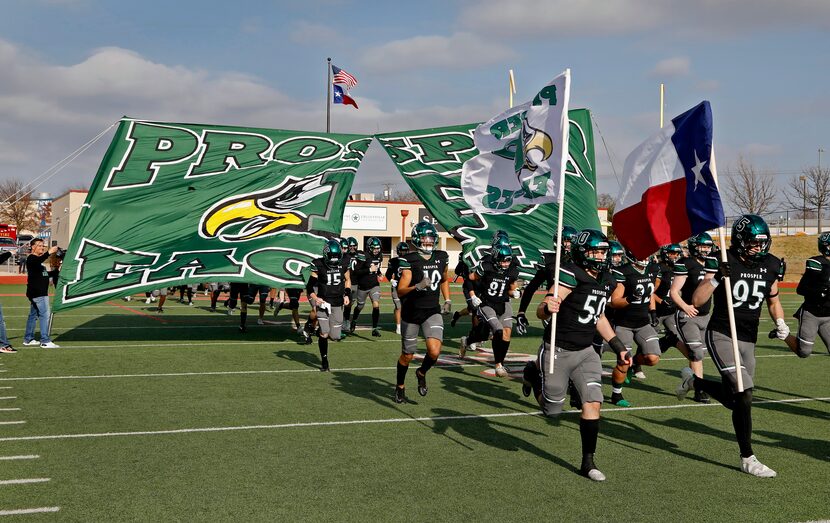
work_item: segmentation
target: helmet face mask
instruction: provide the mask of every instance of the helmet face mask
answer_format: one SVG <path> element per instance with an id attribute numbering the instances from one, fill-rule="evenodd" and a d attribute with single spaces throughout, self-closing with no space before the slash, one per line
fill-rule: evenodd
<path id="1" fill-rule="evenodd" d="M 688 247 L 690 255 L 695 257 L 702 258 L 709 256 L 714 246 L 714 242 L 709 234 L 704 232 L 689 238 L 688 243 Z"/>
<path id="2" fill-rule="evenodd" d="M 398 257 L 404 256 L 410 252 L 410 248 L 408 243 L 404 242 L 399 242 L 396 247 L 396 253 Z"/>
<path id="3" fill-rule="evenodd" d="M 330 267 L 334 267 L 340 264 L 342 257 L 342 252 L 341 243 L 337 240 L 327 240 L 323 250 L 323 258 L 326 265 Z"/>
<path id="4" fill-rule="evenodd" d="M 494 265 L 497 271 L 502 273 L 509 269 L 512 262 L 512 249 L 508 246 L 500 246 L 495 248 L 492 256 Z"/>
<path id="5" fill-rule="evenodd" d="M 608 268 L 610 261 L 609 251 L 610 246 L 606 236 L 602 232 L 592 229 L 585 229 L 578 234 L 572 245 L 571 253 L 574 263 L 584 269 L 600 272 Z"/>
<path id="6" fill-rule="evenodd" d="M 377 256 L 381 253 L 382 249 L 380 240 L 376 237 L 370 237 L 366 243 L 367 247 L 367 251 L 373 256 Z"/>
<path id="7" fill-rule="evenodd" d="M 564 253 L 567 253 L 571 251 L 573 243 L 580 231 L 569 225 L 564 225 L 562 229 L 562 242 L 557 241 L 557 237 L 554 233 L 553 244 L 554 249 L 561 247 Z"/>
<path id="8" fill-rule="evenodd" d="M 747 260 L 756 261 L 761 261 L 769 254 L 769 250 L 771 246 L 771 235 L 767 224 L 760 216 L 748 214 L 745 214 L 736 219 L 732 227 L 731 248 L 740 256 Z"/>
<path id="9" fill-rule="evenodd" d="M 345 252 L 347 251 L 349 247 L 349 243 L 347 238 L 340 238 L 339 241 L 341 248 L 342 251 Z"/>
<path id="10" fill-rule="evenodd" d="M 682 247 L 678 244 L 675 243 L 673 244 L 664 245 L 660 250 L 660 260 L 672 267 L 682 255 Z"/>
<path id="11" fill-rule="evenodd" d="M 430 254 L 434 251 L 437 244 L 438 236 L 437 230 L 435 228 L 431 223 L 425 221 L 421 221 L 414 226 L 411 233 L 412 243 L 420 253 L 425 254 Z"/>
<path id="12" fill-rule="evenodd" d="M 358 243 L 357 239 L 353 237 L 349 237 L 347 240 L 348 244 L 348 249 L 351 254 L 353 254 L 357 252 L 358 248 Z"/>

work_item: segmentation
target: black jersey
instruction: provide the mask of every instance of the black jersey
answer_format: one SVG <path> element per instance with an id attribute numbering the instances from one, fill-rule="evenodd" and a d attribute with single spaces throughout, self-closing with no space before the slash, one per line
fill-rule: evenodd
<path id="1" fill-rule="evenodd" d="M 510 289 L 513 283 L 518 279 L 519 275 L 518 267 L 512 264 L 506 271 L 498 270 L 491 262 L 482 262 L 477 265 L 475 269 L 477 287 L 476 294 L 484 304 L 494 308 L 498 314 L 503 314 L 504 310 L 504 304 L 510 300 Z"/>
<path id="2" fill-rule="evenodd" d="M 394 279 L 395 280 L 400 280 L 400 270 L 399 266 L 400 258 L 396 257 L 390 259 L 385 274 L 386 279 L 390 281 Z"/>
<path id="3" fill-rule="evenodd" d="M 655 264 L 648 264 L 642 271 L 638 270 L 634 264 L 626 264 L 611 271 L 617 282 L 625 287 L 624 296 L 630 305 L 615 310 L 614 317 L 615 325 L 630 328 L 639 328 L 649 324 L 649 314 L 650 298 L 655 289 L 656 281 L 659 275 L 658 268 Z"/>
<path id="4" fill-rule="evenodd" d="M 670 297 L 669 293 L 673 279 L 673 267 L 665 263 L 659 263 L 659 274 L 660 282 L 654 293 L 661 300 L 656 303 L 656 314 L 661 317 L 673 314 L 676 309 Z"/>
<path id="5" fill-rule="evenodd" d="M 383 261 L 383 253 L 374 256 L 369 253 L 362 251 L 358 251 L 353 259 L 351 278 L 355 282 L 360 290 L 369 290 L 379 285 L 380 267 Z M 372 271 L 372 265 L 376 266 L 375 271 Z"/>
<path id="6" fill-rule="evenodd" d="M 466 280 L 469 275 L 470 271 L 469 267 L 463 259 L 459 258 L 458 264 L 456 266 L 454 270 L 456 277 L 460 277 Z"/>
<path id="7" fill-rule="evenodd" d="M 557 317 L 556 346 L 566 350 L 580 350 L 591 346 L 596 330 L 596 325 L 605 308 L 613 290 L 616 286 L 616 282 L 610 272 L 601 272 L 596 279 L 582 269 L 571 263 L 560 266 L 560 285 L 571 290 L 569 295 L 562 301 Z M 546 341 L 550 336 L 550 323 L 545 330 Z"/>
<path id="8" fill-rule="evenodd" d="M 705 273 L 704 265 L 699 262 L 697 258 L 691 256 L 682 258 L 675 263 L 673 274 L 675 276 L 686 276 L 687 278 L 680 292 L 681 297 L 686 304 L 692 305 L 692 297 L 700 282 L 704 279 Z M 698 315 L 705 315 L 709 313 L 711 305 L 711 299 L 704 304 L 697 308 Z"/>
<path id="9" fill-rule="evenodd" d="M 345 278 L 348 269 L 346 265 L 342 264 L 331 267 L 324 262 L 323 258 L 318 258 L 312 261 L 312 271 L 317 274 L 317 290 L 315 294 L 320 298 L 334 306 L 343 306 L 345 293 Z"/>
<path id="10" fill-rule="evenodd" d="M 433 314 L 440 313 L 439 299 L 440 295 L 440 285 L 444 280 L 444 275 L 448 266 L 448 255 L 445 251 L 435 250 L 427 260 L 418 252 L 409 253 L 400 258 L 399 267 L 401 271 L 411 270 L 411 285 L 413 286 L 425 278 L 429 279 L 431 283 L 429 287 L 421 291 L 413 290 L 401 298 L 402 305 L 401 310 L 401 318 L 408 323 L 421 323 Z"/>
<path id="11" fill-rule="evenodd" d="M 805 299 L 802 308 L 815 316 L 822 317 L 830 316 L 830 261 L 824 256 L 819 255 L 810 258 L 806 260 L 806 264 L 805 271 L 797 287 L 797 294 L 804 296 Z"/>
<path id="12" fill-rule="evenodd" d="M 727 255 L 730 266 L 730 274 L 732 289 L 732 307 L 735 316 L 737 336 L 739 340 L 753 343 L 757 342 L 757 331 L 765 299 L 770 295 L 772 285 L 777 281 L 781 260 L 773 255 L 767 255 L 761 262 L 749 263 L 743 261 L 729 249 Z M 715 290 L 713 300 L 714 304 L 713 311 L 708 327 L 714 331 L 730 336 L 730 331 L 725 292 L 725 285 L 721 284 Z M 707 272 L 717 272 L 717 268 L 707 269 Z"/>

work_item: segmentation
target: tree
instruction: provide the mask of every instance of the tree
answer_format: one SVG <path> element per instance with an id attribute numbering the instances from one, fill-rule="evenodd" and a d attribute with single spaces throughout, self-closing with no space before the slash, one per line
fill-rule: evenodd
<path id="1" fill-rule="evenodd" d="M 752 214 L 761 215 L 772 209 L 776 195 L 774 180 L 771 176 L 757 171 L 754 165 L 746 161 L 743 157 L 739 157 L 737 171 L 732 173 L 728 168 L 726 172 L 727 197 L 730 203 L 742 214 Z"/>
<path id="2" fill-rule="evenodd" d="M 389 196 L 389 201 L 398 202 L 420 202 L 420 200 L 413 190 L 407 190 L 405 191 L 396 191 Z"/>
<path id="3" fill-rule="evenodd" d="M 26 230 L 36 230 L 38 226 L 37 206 L 33 204 L 30 192 L 24 188 L 24 183 L 17 179 L 10 179 L 0 182 L 0 218 L 0 222 L 9 223 L 15 225 L 19 231 Z"/>
<path id="4" fill-rule="evenodd" d="M 789 205 L 797 209 L 807 208 L 815 210 L 818 216 L 817 229 L 820 233 L 822 229 L 822 212 L 830 203 L 830 170 L 817 167 L 808 167 L 802 171 L 802 176 L 791 178 L 785 193 L 785 197 Z"/>

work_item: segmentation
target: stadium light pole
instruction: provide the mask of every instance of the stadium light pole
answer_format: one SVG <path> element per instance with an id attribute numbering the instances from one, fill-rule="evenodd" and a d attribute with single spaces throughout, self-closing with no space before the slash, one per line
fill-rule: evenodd
<path id="1" fill-rule="evenodd" d="M 820 175 L 821 173 L 821 156 L 824 151 L 825 153 L 825 150 L 821 147 L 819 147 L 818 150 L 818 170 Z"/>
<path id="2" fill-rule="evenodd" d="M 806 176 L 800 176 L 799 180 L 800 179 L 803 183 L 803 229 L 805 235 L 806 233 L 806 180 Z"/>

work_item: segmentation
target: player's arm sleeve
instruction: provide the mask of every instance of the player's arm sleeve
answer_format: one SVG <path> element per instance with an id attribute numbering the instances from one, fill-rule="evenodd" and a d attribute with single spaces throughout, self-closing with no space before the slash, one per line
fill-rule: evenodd
<path id="1" fill-rule="evenodd" d="M 528 282 L 524 288 L 522 297 L 520 302 L 519 311 L 520 313 L 524 313 L 527 309 L 531 302 L 535 292 L 546 278 L 546 272 L 544 268 L 540 268 L 536 273 L 532 279 Z"/>
<path id="2" fill-rule="evenodd" d="M 387 280 L 391 280 L 392 279 L 394 274 L 395 274 L 395 269 L 394 271 L 392 260 L 390 260 L 390 261 L 384 274 L 384 275 Z"/>
<path id="3" fill-rule="evenodd" d="M 312 272 L 310 275 L 306 284 L 306 293 L 309 298 L 314 291 L 314 287 L 317 285 L 318 281 L 316 273 Z"/>
<path id="4" fill-rule="evenodd" d="M 823 287 L 828 285 L 827 279 L 823 277 L 825 272 L 823 269 L 822 264 L 817 261 L 809 258 L 806 262 L 805 271 L 800 280 L 796 291 L 798 295 L 804 296 L 806 298 L 810 298 L 819 297 Z"/>

